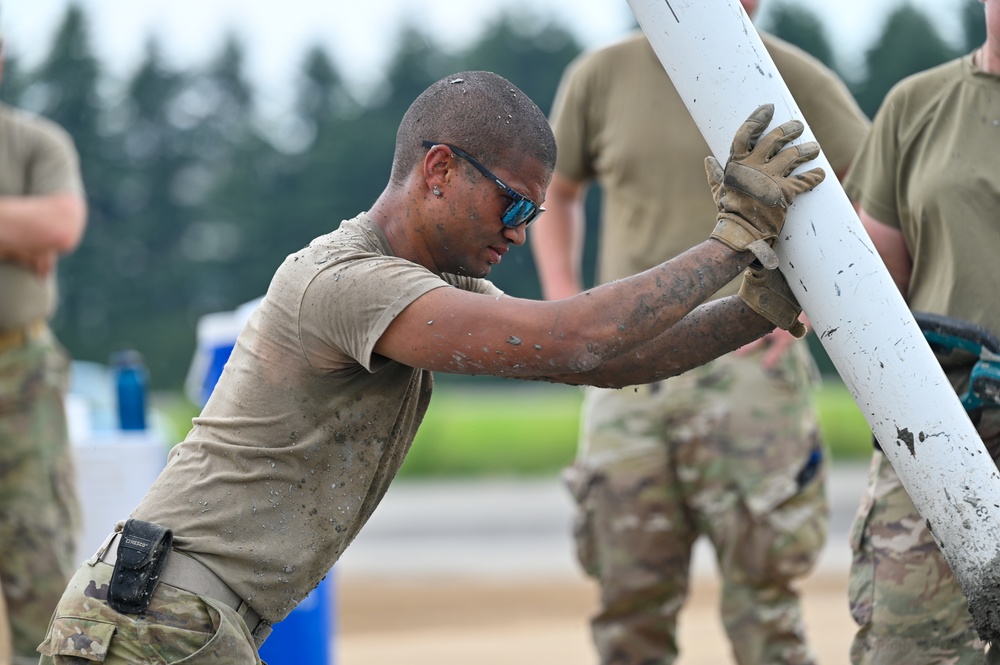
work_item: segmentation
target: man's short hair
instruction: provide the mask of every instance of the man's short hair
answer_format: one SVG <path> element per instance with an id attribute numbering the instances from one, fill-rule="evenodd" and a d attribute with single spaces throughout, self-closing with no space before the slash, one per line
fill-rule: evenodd
<path id="1" fill-rule="evenodd" d="M 427 150 L 420 143 L 425 140 L 451 144 L 466 151 L 490 168 L 516 168 L 524 158 L 535 159 L 551 170 L 555 165 L 556 143 L 546 116 L 527 95 L 504 77 L 485 71 L 465 71 L 445 77 L 428 87 L 411 105 L 402 120 L 398 129 L 391 178 L 392 184 L 401 185 L 418 160 L 422 160 Z"/>

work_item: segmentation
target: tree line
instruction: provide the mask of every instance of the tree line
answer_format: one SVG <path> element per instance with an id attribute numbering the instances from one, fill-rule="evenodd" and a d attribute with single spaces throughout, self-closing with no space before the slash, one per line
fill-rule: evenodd
<path id="1" fill-rule="evenodd" d="M 20 66 L 15 44 L 9 44 L 0 100 L 52 118 L 71 133 L 79 150 L 89 205 L 88 227 L 80 248 L 59 264 L 60 306 L 53 327 L 74 358 L 106 362 L 111 351 L 130 346 L 144 353 L 155 388 L 179 390 L 194 350 L 196 320 L 205 313 L 232 309 L 263 294 L 276 267 L 290 253 L 371 205 L 387 182 L 398 123 L 410 102 L 429 84 L 448 73 L 470 69 L 491 70 L 509 78 L 548 112 L 562 70 L 583 48 L 571 31 L 553 20 L 538 21 L 526 32 L 523 11 L 498 14 L 470 47 L 454 54 L 437 47 L 420 28 L 401 24 L 381 88 L 361 100 L 347 84 L 338 65 L 321 43 L 303 50 L 294 97 L 279 126 L 262 122 L 246 68 L 247 46 L 233 35 L 222 36 L 217 53 L 202 66 L 180 69 L 168 67 L 157 39 L 148 40 L 141 63 L 123 80 L 113 80 L 92 49 L 87 13 L 80 5 L 70 5 L 63 16 L 44 60 L 30 68 Z M 971 50 L 985 39 L 983 12 L 978 0 L 968 0 L 962 8 L 963 37 L 959 45 L 946 42 L 925 14 L 905 4 L 893 11 L 865 56 L 866 72 L 855 80 L 844 78 L 866 113 L 873 114 L 885 93 L 898 79 Z M 762 27 L 800 46 L 838 71 L 839 67 L 820 20 L 799 4 L 774 5 Z M 541 296 L 529 248 L 521 248 L 496 268 L 491 277 L 508 294 L 536 298 Z M 597 239 L 596 225 L 588 233 L 588 280 Z M 598 203 L 596 193 L 587 204 L 593 224 Z"/>

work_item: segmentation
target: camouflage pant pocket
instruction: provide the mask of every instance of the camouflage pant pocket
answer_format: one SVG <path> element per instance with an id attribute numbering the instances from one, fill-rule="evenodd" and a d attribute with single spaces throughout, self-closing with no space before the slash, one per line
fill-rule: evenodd
<path id="1" fill-rule="evenodd" d="M 223 662 L 256 665 L 261 663 L 246 625 L 233 609 L 221 602 L 208 597 L 196 595 L 162 582 L 157 587 L 145 612 L 137 615 L 116 613 L 106 602 L 108 584 L 113 568 L 102 562 L 93 567 L 85 563 L 77 572 L 59 603 L 44 642 L 38 649 L 43 655 L 39 665 L 82 665 L 86 662 L 99 662 L 108 665 L 218 665 Z"/>
<path id="2" fill-rule="evenodd" d="M 104 662 L 116 629 L 116 623 L 73 617 L 58 617 L 53 620 L 45 640 L 39 647 L 39 651 L 45 656 L 52 657 L 51 661 L 43 659 L 43 662 L 68 665 L 72 663 L 79 663 L 81 659 L 85 661 Z"/>
<path id="3" fill-rule="evenodd" d="M 828 512 L 823 483 L 810 482 L 800 491 L 765 515 L 755 518 L 749 516 L 740 529 L 740 534 L 735 545 L 735 561 L 740 562 L 747 579 L 759 583 L 784 583 L 803 577 L 812 570 L 825 542 L 828 524 Z"/>
<path id="4" fill-rule="evenodd" d="M 250 665 L 264 665 L 260 659 L 252 637 L 246 625 L 234 610 L 227 605 L 214 599 L 202 596 L 201 599 L 210 612 L 215 630 L 204 646 L 191 655 L 172 662 L 176 665 L 217 665 L 228 662 Z"/>

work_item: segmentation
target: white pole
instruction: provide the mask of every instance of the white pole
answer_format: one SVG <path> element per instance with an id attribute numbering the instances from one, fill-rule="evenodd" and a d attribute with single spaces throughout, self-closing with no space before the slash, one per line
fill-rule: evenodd
<path id="1" fill-rule="evenodd" d="M 861 409 L 918 510 L 925 519 L 968 598 L 978 632 L 986 641 L 1000 637 L 1000 475 L 867 235 L 824 154 L 813 164 L 824 167 L 828 179 L 816 189 L 795 200 L 776 248 L 782 270 L 831 359 Z M 760 103 L 775 104 L 775 123 L 795 118 L 805 120 L 741 5 L 735 0 L 628 0 L 635 16 L 716 157 L 724 164 L 736 129 Z M 815 139 L 807 125 L 802 140 Z"/>

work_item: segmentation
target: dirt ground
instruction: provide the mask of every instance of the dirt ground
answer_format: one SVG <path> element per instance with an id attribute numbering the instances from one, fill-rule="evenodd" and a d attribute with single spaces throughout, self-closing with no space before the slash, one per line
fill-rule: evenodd
<path id="1" fill-rule="evenodd" d="M 410 665 L 510 665 L 514 664 L 585 665 L 595 662 L 586 623 L 595 605 L 595 588 L 584 579 L 517 582 L 500 582 L 412 579 L 345 578 L 337 579 L 336 640 L 336 665 L 383 665 L 399 663 Z M 846 573 L 819 573 L 804 582 L 802 588 L 807 628 L 820 665 L 845 664 L 854 625 L 846 608 Z M 718 617 L 718 585 L 709 575 L 695 578 L 691 596 L 681 616 L 679 665 L 719 665 L 732 661 Z"/>

